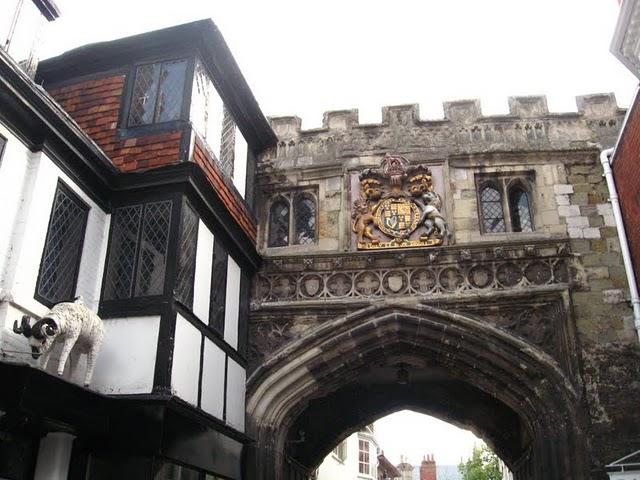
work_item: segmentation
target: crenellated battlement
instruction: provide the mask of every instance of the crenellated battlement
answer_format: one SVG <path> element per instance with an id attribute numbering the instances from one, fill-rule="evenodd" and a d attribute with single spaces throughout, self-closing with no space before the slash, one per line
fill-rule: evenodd
<path id="1" fill-rule="evenodd" d="M 607 146 L 613 146 L 625 114 L 625 109 L 620 108 L 613 93 L 576 96 L 577 112 L 549 112 L 546 96 L 516 96 L 508 98 L 509 113 L 496 115 L 483 115 L 480 99 L 467 99 L 443 102 L 444 117 L 439 119 L 421 119 L 418 104 L 382 106 L 382 123 L 361 124 L 357 108 L 324 112 L 322 127 L 304 130 L 300 116 L 270 117 L 271 125 L 279 139 L 276 157 L 293 159 L 302 158 L 304 164 L 328 165 L 343 157 L 352 157 L 356 151 L 374 156 L 383 151 L 400 151 L 407 155 L 414 151 L 428 149 L 444 154 L 464 154 L 497 151 L 513 151 L 576 150 L 590 148 L 596 143 Z M 285 169 L 294 166 L 291 162 L 280 165 Z"/>
<path id="2" fill-rule="evenodd" d="M 483 116 L 480 99 L 466 99 L 443 102 L 444 119 L 420 119 L 418 104 L 382 106 L 382 122 L 378 124 L 360 124 L 358 109 L 351 109 L 328 111 L 323 114 L 322 128 L 303 130 L 301 117 L 294 116 L 269 117 L 270 124 L 280 139 L 289 138 L 308 132 L 315 133 L 332 130 L 340 131 L 356 128 L 384 127 L 395 124 L 408 125 L 436 126 L 451 123 L 465 124 L 495 122 L 504 122 L 528 119 L 561 120 L 570 117 L 588 117 L 597 118 L 621 116 L 625 110 L 620 108 L 613 93 L 581 95 L 576 97 L 577 112 L 549 112 L 546 96 L 520 96 L 508 97 L 509 114 Z"/>

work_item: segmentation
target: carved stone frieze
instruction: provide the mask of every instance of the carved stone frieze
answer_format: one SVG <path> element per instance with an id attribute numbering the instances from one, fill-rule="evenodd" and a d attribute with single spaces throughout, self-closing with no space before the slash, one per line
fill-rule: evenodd
<path id="1" fill-rule="evenodd" d="M 468 250 L 464 252 L 465 261 L 460 261 L 460 253 L 452 252 L 439 255 L 437 264 L 427 255 L 408 255 L 400 265 L 393 255 L 380 252 L 375 256 L 341 257 L 344 261 L 338 261 L 334 258 L 315 257 L 311 269 L 294 258 L 286 260 L 280 259 L 277 268 L 267 260 L 264 270 L 257 276 L 255 284 L 257 302 L 261 304 L 292 302 L 326 301 L 348 299 L 368 299 L 387 296 L 409 295 L 429 298 L 456 295 L 481 294 L 493 291 L 515 291 L 543 287 L 568 285 L 569 279 L 568 269 L 570 258 L 568 254 L 557 254 L 557 246 L 546 246 L 546 255 L 530 257 L 523 247 L 506 248 L 497 255 L 491 250 L 486 254 Z"/>

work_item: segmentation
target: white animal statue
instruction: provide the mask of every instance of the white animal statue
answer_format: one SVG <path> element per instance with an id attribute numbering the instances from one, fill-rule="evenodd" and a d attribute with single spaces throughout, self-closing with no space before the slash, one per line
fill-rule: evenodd
<path id="1" fill-rule="evenodd" d="M 57 374 L 62 375 L 69 355 L 74 345 L 78 352 L 87 354 L 87 366 L 85 375 L 84 386 L 87 387 L 91 382 L 96 358 L 103 342 L 104 333 L 103 322 L 98 316 L 83 304 L 81 299 L 77 298 L 74 302 L 65 302 L 59 303 L 52 307 L 49 312 L 33 325 L 30 324 L 31 319 L 28 315 L 23 315 L 20 328 L 17 321 L 14 322 L 13 332 L 24 335 L 29 341 L 32 357 L 40 360 L 40 368 L 45 370 L 55 341 L 63 344 L 58 364 Z"/>

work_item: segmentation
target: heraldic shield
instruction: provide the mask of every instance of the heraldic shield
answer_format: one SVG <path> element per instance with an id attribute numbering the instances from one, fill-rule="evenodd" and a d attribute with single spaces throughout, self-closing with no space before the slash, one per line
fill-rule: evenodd
<path id="1" fill-rule="evenodd" d="M 357 239 L 356 244 L 358 250 L 437 246 L 447 242 L 451 236 L 447 223 L 442 214 L 442 199 L 434 189 L 431 169 L 423 165 L 410 165 L 403 156 L 388 154 L 382 160 L 380 168 L 363 170 L 359 175 L 360 195 L 353 203 L 352 216 L 352 227 Z"/>

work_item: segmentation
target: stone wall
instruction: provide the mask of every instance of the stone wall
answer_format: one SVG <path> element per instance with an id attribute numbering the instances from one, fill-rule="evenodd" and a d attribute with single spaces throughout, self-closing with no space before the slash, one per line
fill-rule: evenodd
<path id="1" fill-rule="evenodd" d="M 628 293 L 618 238 L 598 157 L 600 149 L 614 144 L 624 116 L 611 94 L 577 97 L 577 113 L 549 113 L 544 97 L 510 97 L 508 115 L 482 116 L 479 101 L 471 100 L 444 103 L 445 119 L 421 121 L 416 105 L 384 107 L 382 124 L 360 125 L 355 110 L 327 112 L 321 129 L 303 130 L 297 116 L 270 119 L 279 138 L 278 149 L 263 154 L 258 163 L 258 246 L 267 259 L 253 291 L 251 369 L 259 368 L 297 339 L 306 338 L 328 322 L 357 309 L 394 300 L 430 304 L 471 315 L 527 341 L 553 356 L 577 389 L 585 393 L 580 406 L 587 418 L 592 478 L 604 478 L 603 465 L 639 447 L 640 416 L 633 404 L 640 394 L 640 355 L 627 301 Z M 425 164 L 439 177 L 444 214 L 454 235 L 447 246 L 358 253 L 351 229 L 351 207 L 357 196 L 351 179 L 364 169 L 378 167 L 386 152 L 402 155 L 412 164 Z M 317 238 L 314 244 L 267 248 L 266 241 L 270 201 L 278 193 L 298 188 L 314 189 L 318 197 Z M 534 228 L 529 232 L 486 233 L 481 222 L 478 187 L 487 179 L 497 179 L 505 185 L 518 180 L 527 186 Z M 393 285 L 387 280 L 392 274 L 399 277 Z M 566 264 L 564 276 L 555 268 Z M 625 385 L 626 391 L 616 390 L 615 385 Z M 523 468 L 519 478 L 527 478 Z"/>

